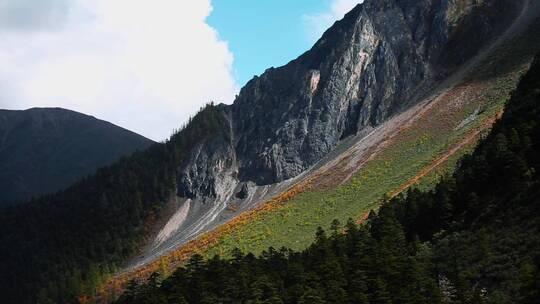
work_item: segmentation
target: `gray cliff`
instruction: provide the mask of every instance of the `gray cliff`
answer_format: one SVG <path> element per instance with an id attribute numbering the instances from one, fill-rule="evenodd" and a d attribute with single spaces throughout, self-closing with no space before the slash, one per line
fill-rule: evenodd
<path id="1" fill-rule="evenodd" d="M 141 256 L 131 263 L 130 268 L 142 265 L 233 218 L 242 212 L 256 207 L 295 185 L 308 179 L 321 168 L 330 168 L 343 152 L 351 147 L 359 157 L 369 157 L 367 149 L 389 130 L 384 123 L 394 119 L 406 119 L 407 113 L 434 93 L 462 78 L 499 43 L 520 32 L 529 19 L 538 16 L 539 6 L 527 14 L 533 0 L 365 0 L 363 4 L 357 6 L 341 20 L 335 23 L 309 51 L 282 67 L 269 69 L 246 84 L 232 105 L 214 105 L 211 111 L 219 117 L 219 132 L 187 150 L 177 171 L 177 195 L 171 198 L 177 209 Z"/>
<path id="2" fill-rule="evenodd" d="M 299 58 L 280 68 L 271 68 L 248 83 L 231 106 L 219 105 L 219 109 L 230 125 L 230 129 L 216 135 L 214 139 L 192 149 L 189 159 L 179 170 L 178 193 L 180 197 L 197 198 L 207 201 L 231 194 L 222 187 L 236 187 L 236 197 L 246 196 L 246 183 L 262 186 L 277 183 L 299 175 L 331 151 L 340 141 L 348 136 L 367 131 L 410 106 L 431 87 L 477 53 L 512 22 L 521 9 L 524 1 L 506 0 L 366 0 L 333 25 L 313 47 Z"/>

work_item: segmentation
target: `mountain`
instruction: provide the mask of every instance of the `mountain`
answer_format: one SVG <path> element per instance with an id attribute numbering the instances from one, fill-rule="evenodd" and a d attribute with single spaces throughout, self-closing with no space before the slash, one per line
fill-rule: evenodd
<path id="1" fill-rule="evenodd" d="M 305 247 L 312 239 L 304 233 L 314 225 L 325 225 L 328 218 L 376 208 L 381 195 L 405 189 L 416 176 L 424 176 L 423 170 L 449 159 L 451 153 L 432 160 L 443 151 L 456 151 L 471 144 L 490 126 L 523 69 L 529 65 L 540 45 L 537 38 L 539 5 L 533 1 L 523 0 L 448 1 L 442 0 L 366 0 L 329 29 L 312 49 L 283 67 L 270 69 L 247 84 L 232 105 L 208 105 L 167 142 L 154 145 L 147 150 L 108 166 L 64 191 L 0 213 L 0 291 L 7 303 L 62 302 L 85 301 L 80 295 L 96 295 L 96 290 L 113 274 L 117 274 L 109 290 L 113 293 L 126 282 L 123 277 L 142 278 L 159 267 L 168 270 L 170 254 L 180 262 L 193 253 L 217 242 L 253 246 L 281 237 L 281 241 Z M 252 221 L 251 238 L 237 237 L 234 233 Z M 280 209 L 286 200 L 299 194 L 302 203 Z M 327 189 L 334 187 L 337 194 L 331 198 L 324 192 L 301 192 L 306 189 Z M 272 207 L 284 211 L 265 218 L 259 211 L 272 215 Z M 218 254 L 225 247 L 211 248 Z M 372 160 L 378 161 L 377 166 L 369 166 Z M 345 189 L 339 187 L 345 183 L 352 186 Z"/>
<path id="2" fill-rule="evenodd" d="M 249 210 L 285 190 L 305 175 L 344 143 L 358 142 L 391 118 L 422 102 L 440 87 L 450 87 L 468 73 L 493 44 L 500 43 L 524 31 L 522 21 L 538 11 L 525 9 L 529 1 L 367 1 L 356 7 L 327 31 L 312 49 L 283 67 L 270 69 L 246 84 L 232 106 L 219 105 L 217 109 L 228 127 L 208 141 L 202 142 L 188 153 L 179 168 L 177 194 L 187 215 L 164 231 L 145 256 L 156 256 L 222 224 L 238 214 L 229 212 L 229 205 L 240 211 Z"/>
<path id="3" fill-rule="evenodd" d="M 59 108 L 33 108 L 22 111 L 0 110 L 0 206 L 16 202 L 26 201 L 33 197 L 37 197 L 43 194 L 52 193 L 66 188 L 82 177 L 95 173 L 97 168 L 109 165 L 123 156 L 127 156 L 138 150 L 144 150 L 154 142 L 141 136 L 107 122 L 76 112 Z"/>
<path id="4" fill-rule="evenodd" d="M 160 303 L 423 303 L 427 304 L 458 303 L 537 303 L 540 293 L 540 152 L 540 54 L 530 68 L 505 108 L 505 113 L 474 151 L 464 158 L 454 174 L 443 179 L 430 191 L 409 190 L 406 194 L 384 202 L 379 212 L 370 214 L 368 222 L 358 227 L 351 218 L 344 227 L 337 221 L 333 221 L 330 235 L 320 228 L 316 232 L 315 242 L 302 252 L 296 252 L 286 248 L 277 249 L 270 247 L 258 257 L 235 250 L 231 259 L 223 259 L 218 256 L 206 261 L 198 254 L 164 280 L 156 273 L 143 285 L 133 281 L 115 304 Z"/>

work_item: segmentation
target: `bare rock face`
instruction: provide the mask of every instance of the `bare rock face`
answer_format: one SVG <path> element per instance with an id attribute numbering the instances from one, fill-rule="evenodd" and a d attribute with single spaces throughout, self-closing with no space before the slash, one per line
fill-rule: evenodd
<path id="1" fill-rule="evenodd" d="M 234 149 L 226 136 L 223 135 L 215 137 L 211 140 L 202 144 L 192 148 L 189 156 L 183 165 L 182 172 L 180 176 L 178 191 L 179 196 L 193 199 L 197 198 L 202 199 L 208 198 L 213 199 L 219 196 L 218 185 L 221 181 L 227 178 L 226 174 L 231 175 L 231 178 L 236 178 L 234 172 L 229 172 L 231 168 L 236 167 L 236 159 Z"/>
<path id="2" fill-rule="evenodd" d="M 323 37 L 309 51 L 282 67 L 269 69 L 260 76 L 253 79 L 242 89 L 233 105 L 219 105 L 214 108 L 219 114 L 220 132 L 186 152 L 182 165 L 177 170 L 177 200 L 182 205 L 160 233 L 148 253 L 133 265 L 140 265 L 246 211 L 288 189 L 310 173 L 309 169 L 324 164 L 324 160 L 341 144 L 347 145 L 349 138 L 358 141 L 384 122 L 410 108 L 449 79 L 459 77 L 465 63 L 487 48 L 513 24 L 530 0 L 365 0 L 324 33 Z"/>
<path id="3" fill-rule="evenodd" d="M 207 201 L 220 197 L 220 202 L 230 196 L 243 197 L 247 191 L 245 184 L 267 185 L 293 178 L 312 166 L 328 153 L 346 137 L 367 131 L 410 106 L 431 88 L 478 52 L 511 24 L 522 8 L 524 0 L 368 0 L 355 8 L 328 30 L 312 49 L 283 67 L 269 69 L 259 77 L 252 79 L 241 91 L 232 106 L 219 105 L 219 110 L 230 123 L 230 128 L 204 144 L 193 148 L 189 158 L 179 170 L 178 191 L 179 196 Z"/>

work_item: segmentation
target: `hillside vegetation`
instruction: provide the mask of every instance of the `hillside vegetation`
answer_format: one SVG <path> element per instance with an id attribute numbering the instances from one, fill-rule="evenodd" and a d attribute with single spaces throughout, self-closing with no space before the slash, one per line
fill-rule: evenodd
<path id="1" fill-rule="evenodd" d="M 223 130 L 224 120 L 216 106 L 209 105 L 194 117 L 186 127 L 174 135 L 165 144 L 155 144 L 147 150 L 122 159 L 113 165 L 98 170 L 96 174 L 82 180 L 64 191 L 37 199 L 21 206 L 6 209 L 0 212 L 0 292 L 3 303 L 50 303 L 77 302 L 76 296 L 83 294 L 92 294 L 95 287 L 137 252 L 142 241 L 162 212 L 169 196 L 175 191 L 176 170 L 181 161 L 182 151 Z"/>
<path id="2" fill-rule="evenodd" d="M 343 223 L 349 218 L 361 221 L 365 219 L 370 210 L 379 208 L 382 197 L 392 197 L 415 185 L 421 189 L 431 189 L 441 176 L 452 172 L 461 157 L 474 149 L 478 140 L 490 130 L 495 119 L 501 115 L 504 105 L 523 73 L 528 69 L 534 48 L 525 47 L 526 40 L 531 45 L 538 45 L 537 39 L 530 39 L 530 35 L 522 35 L 497 48 L 460 82 L 440 90 L 435 89 L 434 94 L 426 99 L 427 104 L 419 104 L 419 114 L 397 126 L 390 121 L 390 126 L 394 131 L 385 136 L 382 144 L 370 147 L 369 151 L 358 159 L 356 152 L 348 156 L 339 151 L 340 164 L 319 175 L 315 175 L 272 198 L 255 209 L 241 214 L 225 224 L 161 256 L 156 256 L 154 260 L 139 267 L 118 273 L 98 289 L 98 296 L 101 300 L 114 298 L 125 289 L 130 279 L 143 280 L 156 270 L 168 276 L 176 267 L 186 263 L 192 253 L 199 253 L 206 258 L 212 258 L 216 253 L 222 257 L 230 257 L 231 251 L 235 248 L 258 255 L 271 246 L 278 248 L 283 246 L 295 250 L 305 250 L 314 240 L 313 233 L 319 225 L 328 230 L 333 219 L 337 219 Z M 349 162 L 348 157 L 359 160 Z"/>
<path id="3" fill-rule="evenodd" d="M 358 218 L 380 205 L 380 199 L 385 195 L 393 195 L 425 168 L 444 155 L 455 146 L 461 143 L 472 133 L 489 130 L 493 118 L 502 109 L 520 74 L 514 73 L 484 85 L 465 85 L 449 92 L 417 121 L 407 129 L 402 130 L 395 138 L 391 138 L 383 150 L 364 165 L 350 180 L 336 187 L 327 187 L 319 185 L 292 198 L 282 207 L 260 215 L 257 219 L 225 235 L 203 254 L 208 257 L 218 254 L 226 254 L 236 247 L 244 251 L 259 253 L 271 246 L 283 246 L 297 250 L 306 248 L 313 240 L 313 231 L 320 225 L 327 229 L 334 218 L 344 222 L 349 218 Z M 423 187 L 431 187 L 438 178 L 455 166 L 458 158 L 472 148 L 477 140 L 473 140 L 459 150 L 448 160 L 419 180 Z M 473 121 L 460 128 L 456 128 L 469 117 L 474 117 Z M 480 92 L 487 95 L 469 95 L 475 91 Z M 464 95 L 461 99 L 453 95 Z M 475 116 L 480 108 L 482 112 Z"/>
<path id="4" fill-rule="evenodd" d="M 270 246 L 304 250 L 313 242 L 313 233 L 320 224 L 325 230 L 334 218 L 344 222 L 351 217 L 355 219 L 378 207 L 383 196 L 398 193 L 419 176 L 430 185 L 438 178 L 437 171 L 453 167 L 459 155 L 472 147 L 479 135 L 488 130 L 516 83 L 523 63 L 530 62 L 535 31 L 525 29 L 529 19 L 540 13 L 540 7 L 527 11 L 529 0 L 484 0 L 456 27 L 440 16 L 448 9 L 446 1 L 370 0 L 357 7 L 325 33 L 312 49 L 283 67 L 270 69 L 244 86 L 233 105 L 207 106 L 167 142 L 119 161 L 59 193 L 36 199 L 23 206 L 0 211 L 0 295 L 3 303 L 71 303 L 115 298 L 132 276 L 144 279 L 161 266 L 165 276 L 197 251 L 209 259 L 216 253 L 226 257 L 234 247 L 258 255 Z M 372 128 L 384 128 L 386 123 L 392 138 L 380 137 L 373 146 L 365 145 L 366 154 L 348 155 L 366 163 L 350 162 L 348 172 L 329 172 L 327 179 L 334 179 L 332 184 L 313 184 L 309 187 L 280 192 L 316 165 L 326 166 L 327 158 L 344 156 L 339 148 L 350 140 L 359 140 Z M 462 79 L 488 53 L 480 52 L 480 47 L 495 48 L 510 44 L 507 68 L 494 73 L 485 71 L 486 78 Z M 172 222 L 175 230 L 159 247 L 148 250 L 154 243 L 153 238 L 185 199 L 190 199 L 190 212 L 182 223 Z M 417 124 L 391 124 L 391 119 L 404 113 L 411 114 Z M 132 297 L 122 301 L 143 301 L 146 294 L 131 284 Z M 149 285 L 159 300 L 160 284 L 155 275 Z M 513 34 L 522 36 L 529 47 L 512 39 Z M 410 244 L 409 231 L 404 231 L 403 244 Z M 440 164 L 423 176 L 425 169 L 442 160 Z M 489 60 L 488 67 L 499 66 L 499 60 Z M 331 242 L 320 233 L 321 243 Z M 334 239 L 339 239 L 336 222 Z M 414 248 L 406 255 L 417 256 Z M 183 295 L 186 301 L 195 301 L 187 295 Z M 515 55 L 523 48 L 527 54 Z M 434 93 L 433 100 L 423 98 Z M 283 260 L 294 254 L 284 253 Z M 213 290 L 202 284 L 202 290 Z M 267 199 L 277 204 L 265 204 Z"/>
<path id="5" fill-rule="evenodd" d="M 24 111 L 12 110 L 0 110 L 0 207 L 12 204 L 26 202 L 32 198 L 62 190 L 68 187 L 84 176 L 95 173 L 98 168 L 112 164 L 123 156 L 127 156 L 138 150 L 142 151 L 151 146 L 154 142 L 142 136 L 102 120 L 76 112 L 60 108 L 33 108 Z"/>
<path id="6" fill-rule="evenodd" d="M 350 219 L 343 229 L 338 220 L 332 223 L 330 237 L 320 227 L 316 233 L 315 242 L 301 253 L 288 249 L 267 249 L 259 257 L 234 250 L 231 259 L 224 260 L 218 256 L 205 261 L 200 255 L 193 256 L 185 267 L 180 267 L 167 279 L 161 281 L 158 274 L 153 275 L 147 283 L 139 285 L 133 281 L 117 303 L 401 303 L 536 303 L 540 296 L 540 110 L 540 57 L 537 57 L 530 70 L 523 78 L 507 104 L 505 112 L 487 137 L 482 140 L 472 154 L 464 157 L 453 175 L 442 178 L 431 191 L 412 190 L 385 201 L 377 214 L 371 213 L 367 223 L 359 227 Z"/>

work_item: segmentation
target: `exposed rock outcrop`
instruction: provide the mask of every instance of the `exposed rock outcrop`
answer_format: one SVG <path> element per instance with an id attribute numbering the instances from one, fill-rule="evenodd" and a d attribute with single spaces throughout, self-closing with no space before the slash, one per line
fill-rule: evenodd
<path id="1" fill-rule="evenodd" d="M 509 0 L 368 0 L 356 7 L 327 31 L 311 50 L 283 67 L 268 69 L 264 74 L 251 80 L 242 90 L 232 106 L 221 106 L 222 113 L 230 122 L 230 130 L 203 145 L 194 148 L 189 161 L 180 169 L 179 195 L 191 198 L 215 198 L 221 195 L 218 189 L 226 174 L 238 182 L 253 182 L 258 185 L 270 185 L 298 176 L 329 152 L 345 137 L 370 129 L 410 106 L 438 81 L 446 76 L 462 63 L 470 58 L 508 26 L 520 11 L 523 1 Z"/>
<path id="2" fill-rule="evenodd" d="M 217 226 L 240 212 L 254 207 L 261 202 L 286 189 L 309 173 L 310 169 L 353 136 L 358 141 L 389 119 L 409 109 L 477 54 L 508 28 L 522 11 L 527 0 L 366 0 L 333 25 L 309 51 L 282 67 L 269 69 L 259 77 L 255 77 L 242 89 L 233 105 L 220 105 L 216 107 L 228 125 L 211 139 L 193 148 L 178 171 L 178 196 L 188 199 L 189 213 L 169 241 L 159 240 L 147 256 L 155 256 Z"/>

